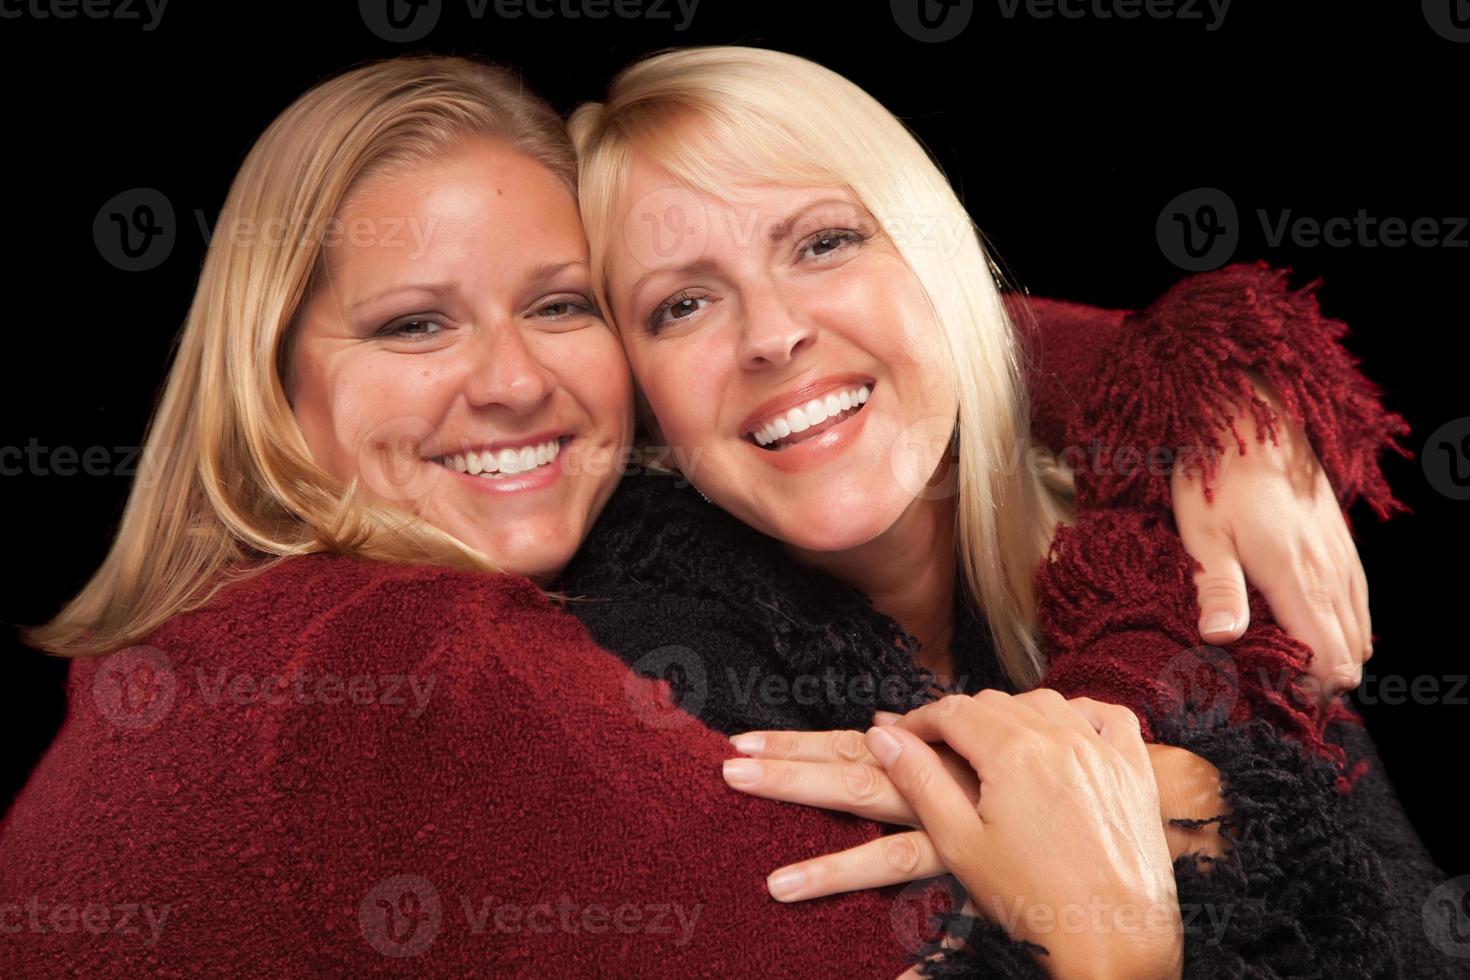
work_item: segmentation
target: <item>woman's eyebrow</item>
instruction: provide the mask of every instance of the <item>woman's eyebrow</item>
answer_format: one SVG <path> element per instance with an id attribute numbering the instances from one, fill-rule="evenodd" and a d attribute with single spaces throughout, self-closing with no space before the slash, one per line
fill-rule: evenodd
<path id="1" fill-rule="evenodd" d="M 671 274 L 680 276 L 701 274 L 711 271 L 715 264 L 707 259 L 701 258 L 676 267 L 672 266 L 662 266 L 651 269 L 634 282 L 627 294 L 630 301 L 636 297 L 645 283 L 656 276 L 664 274 Z"/>
<path id="2" fill-rule="evenodd" d="M 574 268 L 589 269 L 588 261 L 577 259 L 558 262 L 541 262 L 530 269 L 524 278 L 527 283 L 538 283 L 554 278 L 568 268 Z"/>
<path id="3" fill-rule="evenodd" d="M 390 286 L 352 304 L 349 308 L 349 312 L 355 312 L 378 301 L 390 296 L 404 292 L 422 292 L 438 297 L 452 292 L 455 287 L 453 282 L 444 282 L 419 284 L 415 283 L 407 283 Z"/>
<path id="4" fill-rule="evenodd" d="M 860 206 L 845 198 L 837 197 L 829 197 L 807 203 L 786 218 L 773 225 L 767 233 L 767 237 L 770 242 L 779 242 L 789 235 L 793 226 L 802 218 L 812 211 L 819 208 L 834 205 L 840 205 L 849 209 L 858 210 L 863 210 Z"/>

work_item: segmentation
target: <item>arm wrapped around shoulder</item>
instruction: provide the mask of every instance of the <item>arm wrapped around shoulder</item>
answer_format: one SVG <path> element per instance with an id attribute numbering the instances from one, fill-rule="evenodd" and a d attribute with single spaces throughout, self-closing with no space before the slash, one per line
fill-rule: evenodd
<path id="1" fill-rule="evenodd" d="M 1131 444 L 1143 453 L 1156 446 L 1184 454 L 1197 453 L 1210 483 L 1216 455 L 1225 449 L 1216 433 L 1229 428 L 1243 452 L 1248 448 L 1234 421 L 1238 404 L 1249 404 L 1258 429 L 1275 439 L 1276 413 L 1250 384 L 1252 369 L 1278 392 L 1285 412 L 1305 429 L 1344 508 L 1363 498 L 1382 519 L 1408 508 L 1393 496 L 1376 458 L 1387 447 L 1410 459 L 1413 454 L 1394 440 L 1410 431 L 1404 418 L 1381 407 L 1379 389 L 1358 370 L 1358 361 L 1340 344 L 1348 326 L 1322 314 L 1315 295 L 1320 279 L 1294 291 L 1287 287 L 1288 272 L 1257 262 L 1194 275 L 1178 283 L 1144 311 L 1130 315 L 1120 331 L 1118 343 L 1100 363 L 1095 393 L 1069 437 L 1090 452 L 1096 444 L 1100 465 L 1085 467 L 1077 476 L 1080 503 L 1169 507 L 1169 482 L 1143 466 L 1125 466 L 1111 454 Z"/>
<path id="2" fill-rule="evenodd" d="M 1175 461 L 1201 467 L 1212 485 L 1223 432 L 1232 432 L 1241 451 L 1249 449 L 1235 420 L 1247 404 L 1260 431 L 1276 440 L 1277 413 L 1252 385 L 1253 378 L 1263 379 L 1279 396 L 1284 412 L 1305 430 L 1344 509 L 1362 498 L 1381 519 L 1410 509 L 1394 497 L 1378 464 L 1379 452 L 1388 448 L 1409 459 L 1413 454 L 1395 439 L 1410 432 L 1406 420 L 1381 406 L 1379 387 L 1360 372 L 1358 359 L 1340 344 L 1349 327 L 1322 314 L 1315 294 L 1320 278 L 1294 291 L 1286 285 L 1290 269 L 1274 269 L 1261 260 L 1187 276 L 1141 312 L 1104 309 L 1046 299 L 1012 297 L 1007 301 L 1022 336 L 1028 341 L 1034 436 L 1055 450 L 1069 449 L 1066 461 L 1077 473 L 1078 505 L 1120 505 L 1165 509 L 1170 507 L 1169 469 Z"/>
<path id="3" fill-rule="evenodd" d="M 1346 761 L 1341 747 L 1323 737 L 1325 725 L 1349 712 L 1340 700 L 1322 708 L 1302 681 L 1310 651 L 1273 622 L 1262 593 L 1249 585 L 1250 627 L 1227 648 L 1201 644 L 1197 633 L 1194 572 L 1198 565 L 1160 515 L 1134 508 L 1111 508 L 1080 514 L 1074 524 L 1058 526 L 1048 557 L 1037 574 L 1037 613 L 1050 663 L 1042 684 L 1070 697 L 1087 697 L 1128 706 L 1145 721 L 1144 737 L 1153 742 L 1146 718 L 1183 709 L 1219 710 L 1234 724 L 1261 717 L 1317 754 L 1341 765 Z"/>

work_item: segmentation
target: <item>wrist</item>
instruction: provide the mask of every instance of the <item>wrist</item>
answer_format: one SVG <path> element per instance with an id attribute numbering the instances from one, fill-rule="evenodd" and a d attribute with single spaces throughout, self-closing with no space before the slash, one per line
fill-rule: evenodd
<path id="1" fill-rule="evenodd" d="M 1143 937 L 1111 937 L 1111 942 L 1060 943 L 1049 947 L 1049 955 L 1041 958 L 1047 975 L 1058 980 L 1181 980 L 1183 964 L 1182 927 L 1175 927 L 1149 941 L 1143 941 Z"/>

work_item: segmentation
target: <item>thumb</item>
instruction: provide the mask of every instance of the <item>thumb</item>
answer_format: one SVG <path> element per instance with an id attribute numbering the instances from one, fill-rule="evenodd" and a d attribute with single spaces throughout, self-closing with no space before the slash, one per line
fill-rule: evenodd
<path id="1" fill-rule="evenodd" d="M 1194 577 L 1200 611 L 1199 630 L 1202 638 L 1211 643 L 1227 643 L 1240 639 L 1249 624 L 1249 610 L 1244 572 L 1232 542 L 1222 537 L 1213 537 L 1199 549 L 1204 554 L 1189 550 L 1202 567 L 1196 570 Z"/>

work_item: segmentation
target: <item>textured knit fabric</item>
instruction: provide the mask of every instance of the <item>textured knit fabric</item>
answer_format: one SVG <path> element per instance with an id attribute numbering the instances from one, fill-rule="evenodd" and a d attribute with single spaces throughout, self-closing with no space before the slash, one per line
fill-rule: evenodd
<path id="1" fill-rule="evenodd" d="M 0 827 L 0 959 L 9 975 L 162 975 L 895 976 L 915 954 L 927 892 L 893 888 L 785 906 L 767 897 L 763 876 L 781 864 L 874 839 L 883 829 L 864 821 L 759 800 L 725 789 L 716 767 L 732 750 L 715 732 L 757 727 L 862 727 L 876 705 L 901 710 L 926 699 L 930 679 L 915 667 L 913 642 L 858 597 L 752 548 L 752 534 L 667 482 L 637 477 L 618 492 L 567 585 L 589 597 L 571 604 L 637 672 L 629 671 L 524 580 L 317 556 L 289 560 L 222 591 L 206 608 L 170 621 L 141 648 L 72 665 L 67 723 Z M 1187 858 L 1177 866 L 1181 902 L 1239 911 L 1226 924 L 1185 937 L 1190 976 L 1393 976 L 1412 942 L 1403 894 L 1422 894 L 1434 866 L 1377 818 L 1357 822 L 1333 784 L 1334 768 L 1259 721 L 1214 726 L 1148 698 L 1151 736 L 1193 748 L 1224 771 L 1236 855 L 1204 877 Z M 953 916 L 969 946 L 935 964 L 950 975 L 1040 977 L 1032 952 L 989 923 Z M 1002 685 L 980 615 L 958 608 L 955 655 L 966 689 Z M 1134 640 L 1159 643 L 1157 625 L 1145 617 Z M 1262 715 L 1245 684 L 1231 705 Z M 854 682 L 837 699 L 810 686 Z M 755 668 L 729 676 L 723 657 Z M 637 673 L 667 676 L 669 685 L 637 681 Z M 1079 672 L 1081 686 L 1107 682 Z"/>
<path id="2" fill-rule="evenodd" d="M 1038 609 L 1049 653 L 1048 686 L 1139 708 L 1175 709 L 1186 695 L 1227 706 L 1234 721 L 1260 716 L 1339 764 L 1346 762 L 1340 747 L 1321 738 L 1324 726 L 1347 715 L 1340 706 L 1324 713 L 1298 681 L 1312 652 L 1271 622 L 1264 597 L 1249 586 L 1251 628 L 1223 654 L 1200 643 L 1193 573 L 1198 564 L 1183 550 L 1173 519 L 1167 469 L 1146 464 L 1152 452 L 1194 461 L 1214 474 L 1221 429 L 1230 428 L 1242 453 L 1251 451 L 1231 403 L 1249 403 L 1260 430 L 1275 439 L 1277 414 L 1252 391 L 1246 372 L 1255 369 L 1279 394 L 1284 411 L 1305 430 L 1345 511 L 1361 499 L 1382 519 L 1410 509 L 1392 495 L 1378 463 L 1382 451 L 1412 455 L 1394 438 L 1409 433 L 1405 419 L 1381 406 L 1379 388 L 1357 370 L 1357 361 L 1340 343 L 1349 328 L 1323 315 L 1315 296 L 1320 279 L 1294 291 L 1287 284 L 1288 271 L 1255 261 L 1186 277 L 1143 311 L 1105 310 L 1053 300 L 1013 299 L 1010 306 L 1029 343 L 1034 439 L 1064 453 L 1076 472 L 1078 518 L 1054 536 L 1052 556 L 1038 576 Z"/>
<path id="3" fill-rule="evenodd" d="M 1250 588 L 1251 627 L 1228 649 L 1201 646 L 1193 569 L 1170 515 L 1167 472 L 1125 482 L 1126 472 L 1078 468 L 1078 520 L 1059 530 L 1049 561 L 1038 572 L 1039 614 L 1050 667 L 1043 683 L 1067 694 L 1126 704 L 1138 711 L 1148 737 L 1186 746 L 1221 765 L 1246 834 L 1231 864 L 1206 877 L 1180 865 L 1181 901 L 1248 911 L 1225 943 L 1191 939 L 1189 976 L 1391 976 L 1401 956 L 1413 975 L 1459 975 L 1467 966 L 1405 932 L 1428 891 L 1443 883 L 1384 779 L 1359 720 L 1343 701 L 1320 711 L 1298 681 L 1311 653 L 1274 624 L 1261 594 Z M 787 560 L 779 545 L 711 506 L 675 478 L 643 474 L 627 479 L 562 583 L 577 598 L 570 607 L 601 641 L 641 673 L 668 678 L 682 707 L 717 730 L 865 728 L 874 708 L 903 711 L 929 698 L 933 678 L 917 666 L 915 641 L 852 590 Z M 1089 445 L 1095 432 L 1113 433 L 1111 446 L 1208 447 L 1216 427 L 1230 424 L 1207 391 L 1249 393 L 1244 371 L 1256 369 L 1283 395 L 1283 407 L 1304 425 L 1345 508 L 1366 498 L 1382 518 L 1402 508 L 1384 484 L 1376 456 L 1407 426 L 1377 405 L 1374 390 L 1338 343 L 1346 327 L 1324 318 L 1305 292 L 1287 291 L 1284 274 L 1257 263 L 1188 278 L 1139 315 L 1047 300 L 1012 300 L 1027 344 L 1035 439 L 1054 448 Z M 958 599 L 952 654 L 959 689 L 1012 688 L 997 667 L 983 616 Z M 1364 772 L 1372 772 L 1374 813 L 1365 819 L 1356 798 L 1324 790 L 1347 791 Z M 1402 951 L 1369 938 L 1391 911 Z M 1267 732 L 1284 733 L 1328 765 L 1314 765 Z M 1303 370 L 1305 354 L 1318 377 L 1303 380 L 1273 366 Z M 1175 364 L 1184 364 L 1191 384 L 1168 383 Z M 1219 714 L 1230 725 L 1185 724 L 1185 720 Z M 1346 821 L 1365 837 L 1323 832 Z M 971 971 L 976 965 L 951 956 L 944 969 Z M 1144 434 L 1123 442 L 1129 425 Z"/>
<path id="4" fill-rule="evenodd" d="M 718 768 L 733 752 L 726 740 L 669 708 L 665 691 L 636 677 L 524 580 L 316 555 L 289 560 L 221 592 L 207 608 L 171 620 L 142 648 L 72 663 L 67 721 L 0 828 L 0 969 L 6 977 L 181 976 L 894 977 L 907 966 L 898 888 L 784 907 L 768 897 L 764 879 L 772 869 L 814 853 L 854 846 L 879 834 L 873 824 L 761 800 L 727 789 Z"/>

